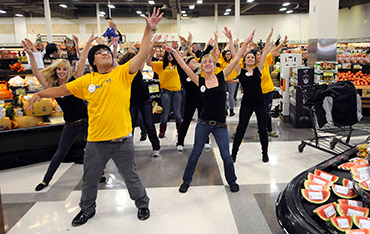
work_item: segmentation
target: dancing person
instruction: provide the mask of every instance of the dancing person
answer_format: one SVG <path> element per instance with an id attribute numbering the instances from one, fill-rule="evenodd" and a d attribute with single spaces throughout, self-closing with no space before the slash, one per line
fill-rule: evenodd
<path id="1" fill-rule="evenodd" d="M 201 70 L 205 75 L 204 79 L 195 74 L 186 64 L 181 58 L 179 53 L 173 49 L 165 45 L 162 45 L 174 55 L 179 62 L 179 64 L 193 82 L 199 87 L 202 94 L 203 106 L 204 104 L 200 117 L 196 126 L 195 135 L 194 147 L 189 157 L 183 176 L 183 182 L 179 188 L 179 192 L 184 193 L 188 190 L 199 158 L 203 150 L 204 145 L 210 133 L 214 135 L 222 157 L 226 179 L 230 187 L 231 192 L 239 192 L 239 186 L 236 182 L 237 178 L 235 174 L 234 165 L 229 150 L 229 137 L 226 122 L 226 115 L 224 107 L 226 99 L 225 77 L 227 77 L 232 71 L 244 52 L 248 45 L 252 40 L 254 35 L 254 31 L 246 40 L 244 45 L 235 56 L 235 59 L 221 72 L 216 75 L 215 76 L 214 71 L 216 64 L 211 55 L 206 55 L 202 58 L 201 65 Z M 225 32 L 231 33 L 226 27 Z"/>
<path id="2" fill-rule="evenodd" d="M 87 134 L 87 107 L 83 100 L 73 96 L 67 96 L 65 97 L 56 98 L 56 100 L 63 111 L 64 115 L 65 124 L 63 128 L 56 153 L 53 155 L 46 173 L 41 183 L 36 186 L 35 190 L 40 191 L 48 186 L 53 177 L 53 176 L 70 149 L 79 133 L 82 133 L 86 140 Z M 74 74 L 72 74 L 72 69 L 68 60 L 62 59 L 55 60 L 50 66 L 40 71 L 39 71 L 33 52 L 35 49 L 31 41 L 27 38 L 21 42 L 27 54 L 29 55 L 31 67 L 34 74 L 41 84 L 46 89 L 53 87 L 62 86 L 82 76 L 84 71 L 84 67 L 86 62 L 87 54 L 90 48 L 90 44 L 96 37 L 92 34 L 88 40 L 80 58 L 80 62 Z"/>
<path id="3" fill-rule="evenodd" d="M 65 85 L 48 89 L 34 94 L 30 101 L 29 109 L 35 101 L 37 101 L 44 97 L 56 97 L 67 96 L 72 94 L 89 102 L 88 109 L 89 123 L 87 144 L 84 159 L 84 167 L 82 191 L 80 203 L 81 210 L 72 221 L 72 226 L 78 226 L 84 224 L 95 215 L 97 193 L 99 179 L 104 168 L 109 159 L 113 159 L 117 167 L 120 174 L 125 182 L 131 199 L 135 201 L 135 204 L 138 209 L 137 217 L 142 221 L 150 217 L 149 204 L 149 198 L 136 170 L 136 166 L 134 156 L 134 149 L 132 137 L 132 126 L 129 108 L 130 100 L 131 83 L 137 72 L 144 62 L 149 51 L 151 38 L 156 26 L 162 18 L 163 14 L 160 14 L 160 9 L 154 8 L 152 16 L 149 19 L 145 16 L 146 25 L 141 43 L 141 48 L 138 54 L 126 64 L 118 66 L 112 69 L 113 61 L 112 53 L 109 47 L 105 45 L 98 45 L 91 48 L 88 55 L 89 64 L 93 67 L 94 72 L 87 74 L 76 80 Z"/>
<path id="4" fill-rule="evenodd" d="M 271 37 L 273 32 L 273 28 L 267 37 L 265 46 L 262 54 L 256 67 L 255 68 L 256 56 L 256 52 L 252 51 L 247 52 L 243 59 L 243 69 L 238 64 L 235 69 L 238 74 L 238 80 L 244 90 L 239 114 L 239 121 L 234 138 L 231 157 L 235 163 L 239 147 L 242 141 L 251 116 L 255 112 L 257 119 L 258 130 L 262 151 L 262 161 L 266 163 L 269 161 L 268 154 L 268 138 L 266 128 L 266 111 L 264 98 L 261 86 L 261 72 L 264 67 L 266 56 L 270 52 L 272 43 L 271 42 Z"/>

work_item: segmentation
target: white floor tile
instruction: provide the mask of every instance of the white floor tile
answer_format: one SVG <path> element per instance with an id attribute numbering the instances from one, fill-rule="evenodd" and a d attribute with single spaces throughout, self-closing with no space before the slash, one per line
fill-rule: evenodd
<path id="1" fill-rule="evenodd" d="M 35 193 L 35 188 L 43 179 L 49 165 L 49 161 L 41 163 L 29 165 L 27 166 L 9 169 L 0 171 L 0 179 L 1 193 L 4 194 L 31 193 Z M 55 182 L 74 164 L 72 163 L 62 163 L 54 175 L 52 180 L 48 186 L 38 193 L 46 193 Z"/>
<path id="2" fill-rule="evenodd" d="M 70 223 L 73 218 L 79 211 L 78 203 L 80 198 L 80 192 L 72 192 L 65 202 L 40 202 L 34 205 L 31 209 L 7 234 L 40 233 L 87 233 L 91 234 L 98 233 L 108 233 L 112 234 L 131 233 L 148 233 L 152 234 L 173 233 L 210 233 L 221 234 L 228 233 L 232 234 L 237 232 L 236 226 L 228 200 L 224 186 L 210 186 L 202 187 L 197 186 L 190 187 L 188 193 L 184 194 L 180 194 L 176 188 L 156 188 L 146 189 L 151 199 L 150 205 L 151 213 L 151 217 L 145 221 L 141 221 L 136 218 L 137 210 L 133 202 L 129 198 L 126 190 L 100 190 L 98 195 L 97 204 L 97 214 L 84 225 L 79 227 L 72 227 Z"/>

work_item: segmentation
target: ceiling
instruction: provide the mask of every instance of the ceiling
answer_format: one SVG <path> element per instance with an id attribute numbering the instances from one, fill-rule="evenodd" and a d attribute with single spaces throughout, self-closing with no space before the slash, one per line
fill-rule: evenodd
<path id="1" fill-rule="evenodd" d="M 196 0 L 154 0 L 156 5 L 150 5 L 147 0 L 56 0 L 49 0 L 51 13 L 52 17 L 58 17 L 68 19 L 73 19 L 81 17 L 96 17 L 96 6 L 99 2 L 100 10 L 109 14 L 109 10 L 107 6 L 108 2 L 116 7 L 111 10 L 111 17 L 138 17 L 136 11 L 141 11 L 147 14 L 154 6 L 163 8 L 166 18 L 176 18 L 178 13 L 185 10 L 188 17 L 215 16 L 215 7 L 217 4 L 218 10 L 218 15 L 222 16 L 228 8 L 232 9 L 229 15 L 234 15 L 235 8 L 233 0 L 203 0 L 203 4 L 196 4 Z M 297 0 L 291 1 L 287 0 L 283 1 L 279 0 L 255 0 L 251 3 L 248 3 L 247 0 L 240 0 L 240 15 L 247 15 L 274 14 L 286 14 L 285 11 L 279 11 L 285 1 L 291 3 L 286 10 L 294 10 L 293 13 L 308 13 L 309 9 L 309 0 Z M 7 13 L 0 13 L 0 17 L 14 17 L 15 14 L 21 14 L 27 17 L 44 17 L 44 0 L 0 0 L 0 10 L 5 10 Z M 370 2 L 370 0 L 340 0 L 340 9 Z M 65 4 L 69 8 L 62 8 L 58 4 Z M 194 10 L 189 9 L 189 5 L 196 5 Z"/>

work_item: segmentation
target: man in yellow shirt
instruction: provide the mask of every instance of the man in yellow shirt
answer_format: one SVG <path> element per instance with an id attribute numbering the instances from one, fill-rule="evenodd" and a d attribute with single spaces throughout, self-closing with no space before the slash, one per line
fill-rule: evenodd
<path id="1" fill-rule="evenodd" d="M 140 52 L 129 62 L 124 65 L 118 66 L 113 69 L 113 58 L 112 53 L 108 46 L 104 45 L 99 45 L 90 49 L 88 57 L 90 65 L 94 68 L 94 72 L 85 75 L 80 78 L 65 85 L 45 90 L 35 94 L 30 101 L 30 108 L 36 100 L 37 101 L 44 97 L 59 97 L 73 94 L 74 95 L 89 102 L 88 109 L 89 123 L 87 143 L 84 158 L 84 169 L 82 191 L 80 206 L 81 210 L 72 221 L 72 226 L 78 226 L 83 224 L 95 215 L 96 201 L 98 185 L 101 175 L 109 159 L 112 158 L 125 182 L 131 199 L 135 200 L 135 204 L 138 209 L 137 217 L 141 220 L 149 219 L 150 213 L 148 208 L 149 200 L 144 187 L 136 171 L 136 167 L 134 157 L 134 150 L 132 136 L 132 127 L 130 113 L 129 109 L 130 105 L 131 85 L 133 79 L 143 63 L 149 51 L 152 36 L 155 28 L 161 19 L 163 14 L 154 8 L 154 12 L 150 19 L 145 17 L 146 22 L 146 26 L 141 43 Z"/>

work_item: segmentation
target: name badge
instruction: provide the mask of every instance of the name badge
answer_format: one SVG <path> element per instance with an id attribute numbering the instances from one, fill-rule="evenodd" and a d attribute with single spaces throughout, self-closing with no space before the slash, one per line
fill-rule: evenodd
<path id="1" fill-rule="evenodd" d="M 191 82 L 192 81 L 190 77 L 189 76 L 186 80 L 187 82 Z"/>
<path id="2" fill-rule="evenodd" d="M 89 92 L 91 93 L 95 92 L 96 88 L 97 87 L 93 84 L 90 84 L 88 88 Z"/>
<path id="3" fill-rule="evenodd" d="M 201 93 L 202 92 L 205 92 L 206 88 L 204 85 L 200 88 Z"/>
<path id="4" fill-rule="evenodd" d="M 245 75 L 248 76 L 252 76 L 252 74 L 248 72 L 246 72 Z"/>

